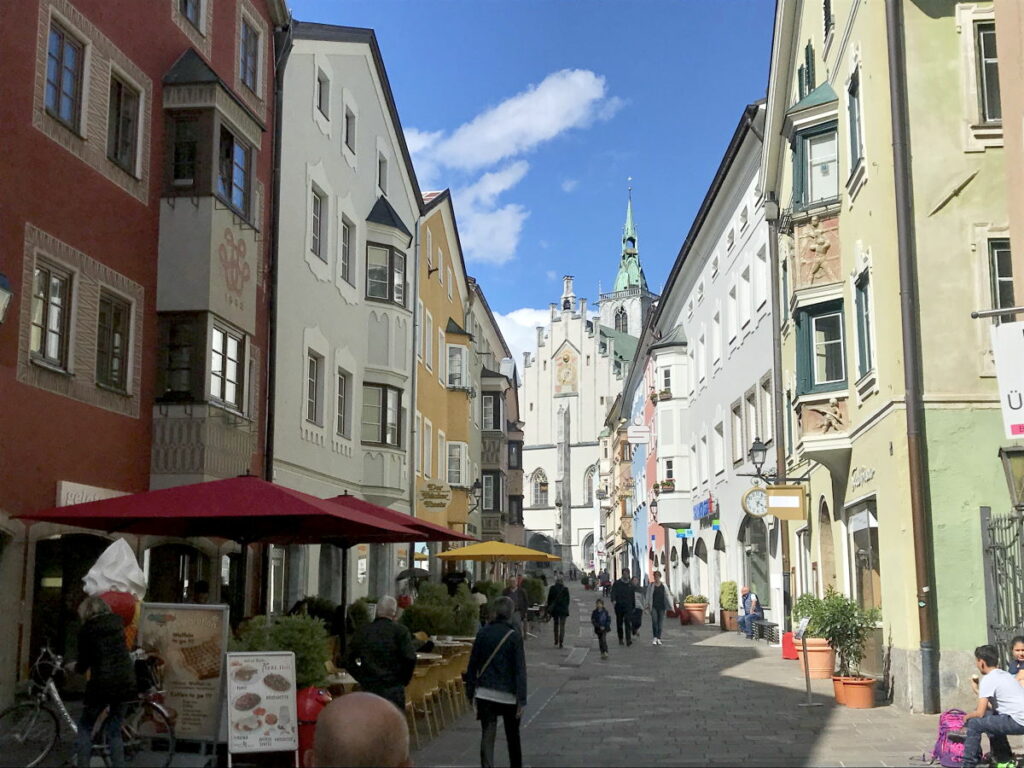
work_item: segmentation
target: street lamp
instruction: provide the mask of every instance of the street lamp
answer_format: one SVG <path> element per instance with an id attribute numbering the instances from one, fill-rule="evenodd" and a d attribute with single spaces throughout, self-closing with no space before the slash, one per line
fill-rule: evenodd
<path id="1" fill-rule="evenodd" d="M 1024 446 L 1008 446 L 999 448 L 999 456 L 1002 462 L 1009 490 L 1012 505 L 1016 508 L 1024 507 Z"/>
<path id="2" fill-rule="evenodd" d="M 473 506 L 469 509 L 467 514 L 471 514 L 479 508 L 482 502 L 482 484 L 480 478 L 477 478 L 472 485 L 470 489 L 471 495 L 474 500 Z"/>
<path id="3" fill-rule="evenodd" d="M 748 453 L 748 457 L 754 467 L 758 477 L 763 477 L 762 472 L 762 468 L 765 462 L 767 453 L 767 445 L 761 441 L 759 437 L 755 437 Z"/>

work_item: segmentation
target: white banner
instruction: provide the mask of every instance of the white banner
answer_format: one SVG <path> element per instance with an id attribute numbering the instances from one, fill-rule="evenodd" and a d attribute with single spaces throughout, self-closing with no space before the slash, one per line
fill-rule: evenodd
<path id="1" fill-rule="evenodd" d="M 1006 437 L 1012 439 L 1024 438 L 1024 322 L 1013 322 L 991 326 L 992 347 L 995 360 L 1004 427 Z"/>

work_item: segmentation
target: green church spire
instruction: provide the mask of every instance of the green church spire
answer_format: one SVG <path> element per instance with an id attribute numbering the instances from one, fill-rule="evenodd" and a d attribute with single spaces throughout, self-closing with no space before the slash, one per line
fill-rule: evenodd
<path id="1" fill-rule="evenodd" d="M 631 194 L 632 186 L 628 186 L 628 199 L 625 223 L 623 231 L 622 246 L 619 269 L 616 278 L 613 291 L 620 291 L 638 287 L 645 291 L 648 290 L 646 279 L 639 261 L 638 248 L 638 238 L 633 218 Z"/>

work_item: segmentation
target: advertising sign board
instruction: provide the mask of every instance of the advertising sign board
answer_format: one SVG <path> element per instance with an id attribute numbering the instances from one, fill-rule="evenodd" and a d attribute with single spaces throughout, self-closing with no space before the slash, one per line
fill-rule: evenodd
<path id="1" fill-rule="evenodd" d="M 291 652 L 227 653 L 228 750 L 232 753 L 281 752 L 295 752 L 298 748 L 298 730 L 295 667 L 295 655 Z"/>

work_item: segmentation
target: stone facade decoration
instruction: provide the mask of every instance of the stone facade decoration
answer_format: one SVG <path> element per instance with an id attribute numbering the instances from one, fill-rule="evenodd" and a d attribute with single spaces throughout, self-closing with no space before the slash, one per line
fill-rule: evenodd
<path id="1" fill-rule="evenodd" d="M 806 224 L 794 226 L 797 245 L 796 260 L 797 264 L 795 288 L 799 289 L 842 281 L 842 262 L 839 238 L 839 217 L 835 216 L 823 220 L 815 215 Z"/>

